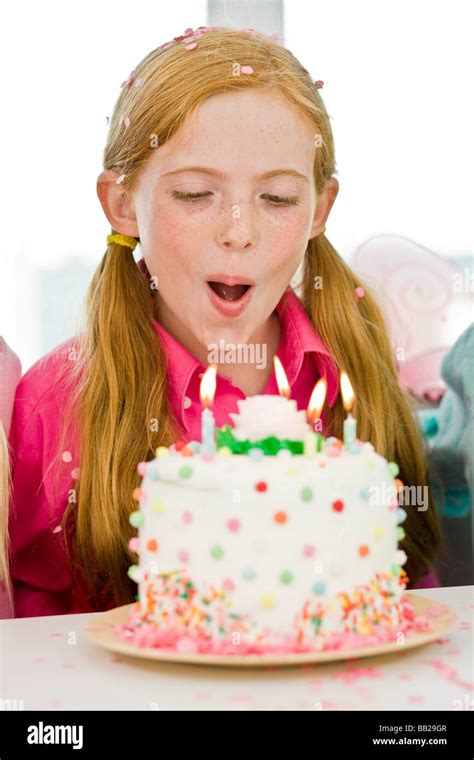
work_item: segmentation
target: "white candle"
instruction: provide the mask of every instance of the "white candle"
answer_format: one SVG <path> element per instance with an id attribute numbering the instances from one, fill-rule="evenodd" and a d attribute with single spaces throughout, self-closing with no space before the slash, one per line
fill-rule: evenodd
<path id="1" fill-rule="evenodd" d="M 355 397 L 353 389 L 347 374 L 343 371 L 341 373 L 340 382 L 343 401 L 344 406 L 348 413 L 347 417 L 343 424 L 343 442 L 346 449 L 356 442 L 356 420 L 352 415 L 351 410 Z"/>

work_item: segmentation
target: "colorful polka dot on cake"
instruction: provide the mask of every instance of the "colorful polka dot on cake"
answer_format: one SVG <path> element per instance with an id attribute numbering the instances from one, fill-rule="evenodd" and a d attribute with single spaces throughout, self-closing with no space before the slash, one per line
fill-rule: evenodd
<path id="1" fill-rule="evenodd" d="M 151 507 L 152 511 L 157 514 L 164 514 L 166 511 L 166 507 L 164 501 L 161 499 L 155 499 L 152 504 Z"/>
<path id="2" fill-rule="evenodd" d="M 275 599 L 273 595 L 269 593 L 263 593 L 260 599 L 261 603 L 261 606 L 266 609 L 270 609 L 274 607 L 276 602 L 275 603 Z"/>
<path id="3" fill-rule="evenodd" d="M 279 511 L 275 513 L 274 518 L 275 522 L 279 524 L 285 524 L 287 521 L 287 516 L 286 512 L 282 511 Z"/>
<path id="4" fill-rule="evenodd" d="M 219 545 L 215 545 L 211 547 L 210 552 L 211 556 L 215 559 L 220 559 L 223 557 L 224 553 L 223 547 Z"/>
<path id="5" fill-rule="evenodd" d="M 130 514 L 129 519 L 130 524 L 134 527 L 138 528 L 142 526 L 144 522 L 144 516 L 142 512 L 138 511 L 135 511 Z"/>
<path id="6" fill-rule="evenodd" d="M 240 521 L 236 518 L 232 518 L 228 520 L 227 525 L 228 529 L 233 532 L 237 532 L 239 530 L 240 526 Z"/>
<path id="7" fill-rule="evenodd" d="M 374 534 L 375 538 L 379 539 L 383 537 L 384 533 L 384 527 L 378 524 L 374 527 Z"/>
<path id="8" fill-rule="evenodd" d="M 289 570 L 284 570 L 280 575 L 280 582 L 286 584 L 288 584 L 292 582 L 294 577 L 292 572 Z"/>

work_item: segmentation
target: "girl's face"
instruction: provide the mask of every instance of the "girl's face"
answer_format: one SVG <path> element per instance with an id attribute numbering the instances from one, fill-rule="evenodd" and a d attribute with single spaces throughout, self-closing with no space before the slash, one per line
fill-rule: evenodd
<path id="1" fill-rule="evenodd" d="M 279 95 L 267 89 L 252 89 L 211 96 L 168 142 L 157 148 L 142 172 L 131 197 L 131 206 L 138 228 L 127 232 L 139 236 L 144 258 L 151 276 L 157 277 L 160 323 L 199 357 L 221 338 L 227 343 L 249 343 L 259 335 L 301 262 L 309 239 L 321 232 L 337 191 L 337 180 L 331 180 L 331 191 L 316 199 L 313 174 L 316 147 L 313 125 Z M 238 283 L 254 283 L 244 296 L 241 308 L 234 302 L 235 314 L 224 313 L 229 290 L 217 297 L 208 282 L 220 282 L 227 277 Z"/>

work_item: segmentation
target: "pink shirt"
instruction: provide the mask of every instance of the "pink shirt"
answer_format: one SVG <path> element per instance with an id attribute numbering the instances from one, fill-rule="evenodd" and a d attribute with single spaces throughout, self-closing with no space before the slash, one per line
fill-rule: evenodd
<path id="1" fill-rule="evenodd" d="M 57 464 L 60 469 L 57 492 L 53 494 L 52 483 L 53 468 L 48 469 L 57 445 L 64 403 L 64 394 L 57 382 L 58 366 L 67 360 L 75 339 L 68 339 L 32 366 L 21 380 L 16 393 L 10 438 L 13 449 L 13 507 L 10 520 L 10 533 L 13 559 L 12 566 L 16 617 L 25 617 L 90 611 L 83 588 L 72 587 L 72 580 L 59 526 L 74 479 L 71 472 L 80 465 L 78 447 L 74 439 L 67 442 L 67 453 Z M 298 298 L 291 289 L 286 291 L 276 308 L 280 320 L 281 336 L 278 353 L 299 409 L 306 409 L 313 388 L 319 376 L 325 376 L 328 383 L 327 403 L 332 407 L 338 395 L 338 371 L 334 360 L 313 327 Z M 202 407 L 199 400 L 200 375 L 207 369 L 159 324 L 153 320 L 154 328 L 165 349 L 168 361 L 167 376 L 171 402 L 183 430 L 183 439 L 200 441 L 200 422 Z M 218 374 L 213 409 L 217 427 L 233 423 L 228 412 L 238 412 L 237 400 L 246 396 L 228 377 Z M 277 394 L 278 390 L 273 372 L 263 394 Z"/>

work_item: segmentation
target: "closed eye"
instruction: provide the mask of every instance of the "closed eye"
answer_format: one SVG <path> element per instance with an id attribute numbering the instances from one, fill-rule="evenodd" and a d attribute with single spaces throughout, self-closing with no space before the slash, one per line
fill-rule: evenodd
<path id="1" fill-rule="evenodd" d="M 294 196 L 289 196 L 283 197 L 270 194 L 263 194 L 262 198 L 268 199 L 271 204 L 279 206 L 297 205 L 299 201 L 298 197 Z M 209 191 L 203 192 L 184 192 L 176 191 L 172 194 L 177 198 L 189 202 L 194 202 L 213 194 Z"/>

